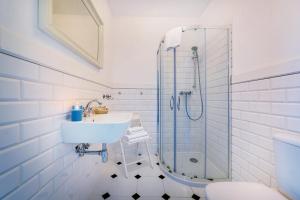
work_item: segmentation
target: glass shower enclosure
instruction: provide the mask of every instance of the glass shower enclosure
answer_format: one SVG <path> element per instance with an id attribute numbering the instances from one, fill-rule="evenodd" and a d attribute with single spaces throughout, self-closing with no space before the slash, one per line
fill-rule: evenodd
<path id="1" fill-rule="evenodd" d="M 230 80 L 231 58 L 231 33 L 230 28 L 212 28 L 190 27 L 183 30 L 182 37 L 182 41 L 179 47 L 171 49 L 167 51 L 162 40 L 157 53 L 158 113 L 158 146 L 159 158 L 162 169 L 170 176 L 180 181 L 193 184 L 197 184 L 215 180 L 222 180 L 230 178 L 230 126 Z"/>

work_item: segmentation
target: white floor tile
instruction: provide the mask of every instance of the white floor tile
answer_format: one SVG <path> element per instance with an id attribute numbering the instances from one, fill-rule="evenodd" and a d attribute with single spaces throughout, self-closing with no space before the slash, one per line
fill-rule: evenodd
<path id="1" fill-rule="evenodd" d="M 159 196 L 156 197 L 152 196 L 153 197 L 147 196 L 143 196 L 138 199 L 139 200 L 160 200 L 163 199 Z"/>
<path id="2" fill-rule="evenodd" d="M 153 168 L 151 168 L 151 166 L 147 163 L 143 162 L 142 167 L 137 170 L 137 173 L 144 177 L 157 177 L 162 174 L 162 172 L 159 167 L 155 164 L 153 164 Z"/>
<path id="3" fill-rule="evenodd" d="M 137 192 L 137 180 L 133 178 L 127 178 L 129 179 L 123 178 L 114 178 L 117 180 L 113 180 L 113 181 L 110 188 L 109 187 L 108 192 L 110 195 L 117 196 L 131 196 Z"/>
<path id="4" fill-rule="evenodd" d="M 166 177 L 163 181 L 163 183 L 165 191 L 169 196 L 174 197 L 191 197 L 192 195 L 192 189 L 188 186 L 186 186 L 182 184 L 178 183 L 171 179 Z"/>
<path id="5" fill-rule="evenodd" d="M 193 193 L 201 197 L 205 197 L 205 188 L 191 187 Z"/>
<path id="6" fill-rule="evenodd" d="M 117 196 L 111 195 L 113 196 L 108 199 L 117 200 L 132 200 L 134 199 L 130 196 Z"/>
<path id="7" fill-rule="evenodd" d="M 93 193 L 98 195 L 102 195 L 109 191 L 113 186 L 114 182 L 114 180 L 113 179 L 109 177 L 104 177 L 106 178 L 102 178 L 101 181 L 98 182 L 94 188 L 94 189 Z"/>
<path id="8" fill-rule="evenodd" d="M 164 193 L 164 189 L 162 181 L 157 177 L 144 177 L 138 180 L 137 193 L 141 196 L 154 196 L 161 197 Z"/>

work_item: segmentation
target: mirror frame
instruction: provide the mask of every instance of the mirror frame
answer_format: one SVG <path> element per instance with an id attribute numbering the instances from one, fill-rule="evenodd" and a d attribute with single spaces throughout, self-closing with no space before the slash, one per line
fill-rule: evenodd
<path id="1" fill-rule="evenodd" d="M 65 35 L 56 28 L 53 23 L 53 0 L 39 0 L 38 3 L 38 24 L 40 29 L 44 32 L 52 37 L 70 49 L 75 53 L 83 58 L 100 69 L 104 68 L 103 67 L 103 56 L 104 42 L 103 37 L 104 31 L 103 26 L 103 22 L 97 12 L 93 5 L 92 0 L 81 0 L 85 6 L 88 10 L 91 16 L 95 21 L 98 26 L 98 50 L 97 59 L 90 55 L 71 39 Z"/>

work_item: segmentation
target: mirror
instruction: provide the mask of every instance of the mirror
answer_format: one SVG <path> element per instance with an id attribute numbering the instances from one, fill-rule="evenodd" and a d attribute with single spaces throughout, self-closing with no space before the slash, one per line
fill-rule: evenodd
<path id="1" fill-rule="evenodd" d="M 45 32 L 56 39 L 76 53 L 97 67 L 102 68 L 103 54 L 103 24 L 101 19 L 93 6 L 91 0 L 39 0 L 39 27 Z"/>

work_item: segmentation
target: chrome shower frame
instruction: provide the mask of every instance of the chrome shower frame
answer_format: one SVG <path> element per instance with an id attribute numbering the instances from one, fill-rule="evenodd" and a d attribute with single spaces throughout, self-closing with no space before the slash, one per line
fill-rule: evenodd
<path id="1" fill-rule="evenodd" d="M 231 146 L 232 142 L 232 115 L 231 110 L 232 99 L 231 95 L 232 71 L 232 30 L 231 26 L 212 27 L 198 26 L 194 26 L 184 27 L 182 31 L 189 31 L 201 29 L 205 30 L 210 29 L 223 29 L 227 31 L 228 49 L 229 47 L 227 58 L 228 56 L 228 153 L 228 178 L 224 179 L 216 179 L 213 181 L 222 181 L 231 180 L 232 176 L 231 166 L 232 164 Z M 165 174 L 169 177 L 179 182 L 190 186 L 197 187 L 202 187 L 211 182 L 211 180 L 203 179 L 198 182 L 193 181 L 185 178 L 178 174 L 170 173 L 169 169 L 163 165 L 161 156 L 160 151 L 163 151 L 162 138 L 160 122 L 161 110 L 160 100 L 161 92 L 159 88 L 161 81 L 160 70 L 162 57 L 160 53 L 162 45 L 164 42 L 164 37 L 159 44 L 157 52 L 157 63 L 158 67 L 157 72 L 157 110 L 158 108 L 157 117 L 157 132 L 159 133 L 158 140 L 158 144 L 157 149 L 159 157 L 160 167 Z M 176 131 L 174 134 L 174 160 L 176 157 Z M 206 133 L 205 129 L 205 157 L 206 155 L 206 146 L 207 142 Z M 176 162 L 174 162 L 174 168 L 176 171 Z M 174 55 L 176 55 L 176 48 L 172 51 L 174 51 Z M 206 102 L 206 97 L 205 100 L 205 105 L 207 105 Z M 176 125 L 176 119 L 174 123 Z M 206 113 L 206 108 L 205 111 Z M 206 169 L 206 164 L 205 167 Z"/>

